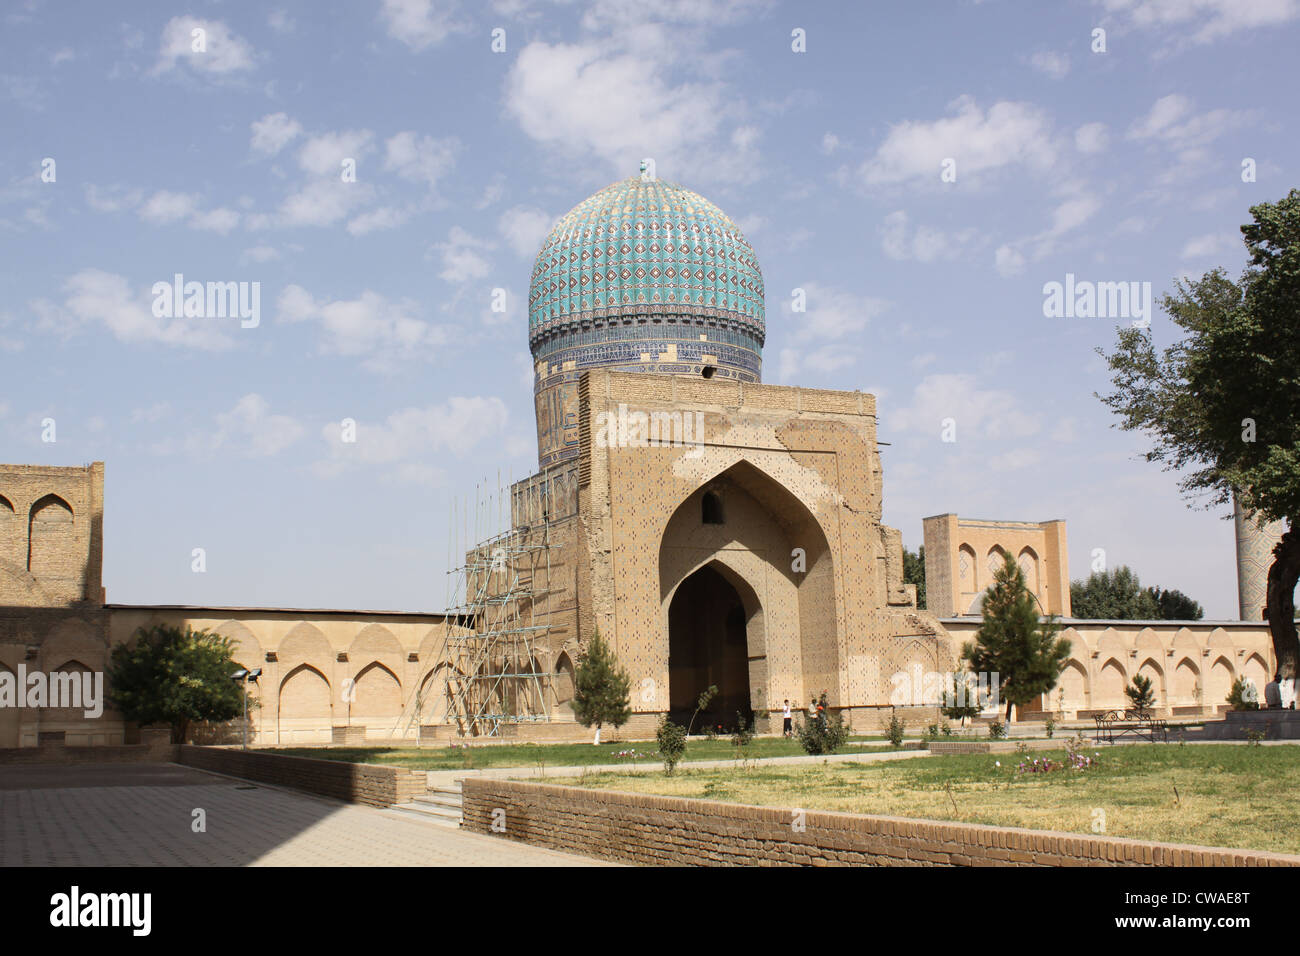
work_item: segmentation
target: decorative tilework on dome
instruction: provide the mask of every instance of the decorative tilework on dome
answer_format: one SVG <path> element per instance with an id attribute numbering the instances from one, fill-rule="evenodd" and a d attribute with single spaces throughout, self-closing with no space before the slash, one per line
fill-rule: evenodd
<path id="1" fill-rule="evenodd" d="M 763 280 L 754 252 L 735 224 L 717 206 L 697 194 L 669 182 L 632 177 L 600 190 L 561 218 L 546 239 L 536 260 L 529 291 L 529 340 L 535 356 L 543 340 L 599 322 L 648 315 L 660 315 L 702 320 L 742 330 L 760 346 L 765 337 Z"/>

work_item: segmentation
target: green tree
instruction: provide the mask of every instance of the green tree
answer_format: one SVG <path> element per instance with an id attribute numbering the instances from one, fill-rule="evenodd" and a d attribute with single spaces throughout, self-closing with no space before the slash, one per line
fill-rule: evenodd
<path id="1" fill-rule="evenodd" d="M 1130 686 L 1124 690 L 1131 703 L 1131 709 L 1144 716 L 1148 714 L 1155 705 L 1156 701 L 1151 679 L 1141 674 L 1136 674 Z"/>
<path id="2" fill-rule="evenodd" d="M 1163 296 L 1161 306 L 1184 336 L 1157 354 L 1152 330 L 1121 326 L 1115 351 L 1106 356 L 1114 391 L 1098 398 L 1119 417 L 1118 427 L 1149 434 L 1152 445 L 1145 459 L 1182 472 L 1179 486 L 1186 497 L 1206 498 L 1205 507 L 1227 505 L 1234 497 L 1257 521 L 1285 521 L 1287 528 L 1276 548 L 1268 576 L 1266 611 L 1278 665 L 1284 679 L 1295 677 L 1300 663 L 1300 641 L 1295 624 L 1294 591 L 1300 576 L 1300 190 L 1293 189 L 1280 201 L 1250 207 L 1252 221 L 1241 228 L 1249 259 L 1238 284 L 1230 280 L 1222 269 L 1212 270 L 1198 279 L 1175 283 L 1175 293 Z"/>
<path id="3" fill-rule="evenodd" d="M 1157 586 L 1147 589 L 1158 609 L 1159 618 L 1165 620 L 1200 620 L 1203 616 L 1203 609 L 1200 604 L 1188 596 L 1179 591 L 1172 589 L 1163 590 Z"/>
<path id="4" fill-rule="evenodd" d="M 903 549 L 903 577 L 904 583 L 914 584 L 916 588 L 917 609 L 926 609 L 925 558 L 924 545 L 920 545 L 916 553 Z"/>
<path id="5" fill-rule="evenodd" d="M 995 572 L 994 582 L 985 593 L 982 608 L 983 620 L 975 641 L 964 644 L 962 655 L 976 673 L 998 674 L 1000 693 L 1007 703 L 1007 719 L 1011 718 L 1013 705 L 1022 706 L 1054 687 L 1070 653 L 1070 642 L 1057 636 L 1060 628 L 1054 616 L 1040 622 L 1038 601 L 1026 586 L 1023 571 L 1011 556 L 1007 555 L 1002 567 Z"/>
<path id="6" fill-rule="evenodd" d="M 1094 572 L 1085 580 L 1071 582 L 1071 609 L 1074 617 L 1084 619 L 1151 620 L 1159 617 L 1159 605 L 1149 592 L 1142 587 L 1138 578 L 1126 565 L 1108 571 Z"/>
<path id="7" fill-rule="evenodd" d="M 173 743 L 185 743 L 191 723 L 198 721 L 223 721 L 241 717 L 244 709 L 244 688 L 231 677 L 241 667 L 233 658 L 234 645 L 230 639 L 203 631 L 163 624 L 138 629 L 132 642 L 115 646 L 105 672 L 110 686 L 109 701 L 126 719 L 143 725 L 164 724 L 171 726 Z"/>
<path id="8" fill-rule="evenodd" d="M 631 715 L 630 698 L 630 676 L 620 668 L 613 652 L 597 630 L 575 669 L 575 685 L 573 707 L 577 721 L 586 727 L 596 726 L 594 744 L 599 744 L 602 725 L 607 723 L 617 728 L 626 722 Z"/>

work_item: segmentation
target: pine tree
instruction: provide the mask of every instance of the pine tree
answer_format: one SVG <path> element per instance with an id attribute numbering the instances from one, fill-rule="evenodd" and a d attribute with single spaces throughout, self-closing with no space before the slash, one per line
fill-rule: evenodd
<path id="1" fill-rule="evenodd" d="M 630 676 L 619 667 L 615 655 L 597 630 L 575 669 L 575 689 L 573 705 L 576 718 L 584 727 L 595 726 L 596 730 L 593 743 L 599 745 L 602 726 L 607 723 L 617 728 L 626 722 L 631 715 L 630 698 Z"/>
<path id="2" fill-rule="evenodd" d="M 970 662 L 972 671 L 998 675 L 1001 696 L 1007 701 L 1007 719 L 1011 718 L 1013 704 L 1022 706 L 1054 687 L 1070 653 L 1070 641 L 1056 637 L 1060 628 L 1054 616 L 1040 622 L 1038 601 L 1027 589 L 1023 572 L 1013 558 L 1008 555 L 1003 566 L 995 573 L 994 582 L 986 592 L 983 602 L 983 622 L 974 642 L 968 642 L 963 649 L 963 657 Z"/>
<path id="3" fill-rule="evenodd" d="M 1131 709 L 1141 716 L 1146 716 L 1154 707 L 1156 702 L 1155 695 L 1151 679 L 1141 674 L 1134 676 L 1132 685 L 1124 690 L 1131 703 Z"/>

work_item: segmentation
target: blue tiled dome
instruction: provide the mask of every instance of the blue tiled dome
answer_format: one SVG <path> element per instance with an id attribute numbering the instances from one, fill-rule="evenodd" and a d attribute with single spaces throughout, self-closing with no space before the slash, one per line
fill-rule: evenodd
<path id="1" fill-rule="evenodd" d="M 629 334 L 619 338 L 640 338 L 635 329 L 648 323 L 682 325 L 728 330 L 757 352 L 765 338 L 763 280 L 754 252 L 734 222 L 710 201 L 678 185 L 660 180 L 632 177 L 604 188 L 563 215 L 549 234 L 536 259 L 529 291 L 529 343 L 536 358 L 551 352 L 547 345 L 580 330 L 625 326 Z"/>

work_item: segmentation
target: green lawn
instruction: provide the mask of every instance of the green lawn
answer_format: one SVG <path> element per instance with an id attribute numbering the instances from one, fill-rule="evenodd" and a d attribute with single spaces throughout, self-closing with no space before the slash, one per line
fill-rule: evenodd
<path id="1" fill-rule="evenodd" d="M 1065 752 L 944 755 L 881 763 L 828 763 L 809 766 L 752 766 L 747 769 L 679 769 L 675 775 L 603 773 L 567 782 L 588 787 L 731 801 L 749 804 L 869 813 L 1089 833 L 1103 810 L 1107 835 L 1183 843 L 1300 853 L 1300 745 L 1259 747 L 1224 745 L 1147 744 L 1088 750 L 1099 754 L 1098 765 L 1089 770 L 1016 775 L 1019 761 L 1044 756 L 1062 762 Z"/>
<path id="2" fill-rule="evenodd" d="M 454 748 L 445 745 L 420 748 L 400 747 L 274 748 L 271 752 L 289 755 L 363 763 L 396 765 L 412 769 L 443 770 L 507 767 L 533 767 L 543 762 L 547 767 L 632 763 L 632 759 L 615 756 L 621 751 L 636 750 L 636 762 L 660 763 L 655 740 L 594 745 L 586 743 L 539 744 L 535 743 L 495 744 Z M 684 761 L 731 759 L 737 755 L 728 736 L 714 740 L 692 739 L 688 744 Z M 781 738 L 756 737 L 749 749 L 749 758 L 804 755 L 797 741 Z M 882 738 L 854 737 L 854 741 L 871 741 L 879 745 L 845 747 L 844 753 L 887 748 Z"/>

